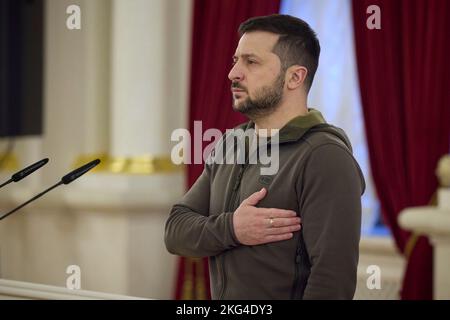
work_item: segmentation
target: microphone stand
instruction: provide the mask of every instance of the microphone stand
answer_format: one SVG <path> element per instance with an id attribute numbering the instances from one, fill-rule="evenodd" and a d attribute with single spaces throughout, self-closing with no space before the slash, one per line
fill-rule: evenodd
<path id="1" fill-rule="evenodd" d="M 7 185 L 12 182 L 13 182 L 13 179 L 11 179 L 7 181 L 1 184 L 0 183 L 0 188 L 1 188 Z"/>
<path id="2" fill-rule="evenodd" d="M 4 219 L 13 213 L 17 211 L 25 206 L 31 202 L 39 198 L 45 194 L 46 193 L 63 184 L 63 183 L 64 182 L 60 181 L 54 185 L 53 186 L 38 194 L 29 200 L 22 204 L 16 208 L 7 213 L 0 217 L 0 221 Z"/>

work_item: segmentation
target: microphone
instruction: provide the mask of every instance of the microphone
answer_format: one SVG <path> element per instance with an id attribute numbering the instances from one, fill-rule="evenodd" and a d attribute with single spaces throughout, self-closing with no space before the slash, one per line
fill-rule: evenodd
<path id="1" fill-rule="evenodd" d="M 70 183 L 78 178 L 96 166 L 101 162 L 98 158 L 84 165 L 79 168 L 74 170 L 66 175 L 62 177 L 60 183 L 66 184 L 66 185 Z"/>
<path id="2" fill-rule="evenodd" d="M 17 211 L 33 201 L 39 198 L 48 192 L 61 185 L 64 184 L 66 185 L 72 182 L 96 166 L 101 162 L 98 158 L 72 171 L 61 178 L 61 180 L 54 185 L 42 192 L 38 194 L 29 200 L 12 210 L 0 217 L 0 221 L 4 219 L 13 213 Z"/>
<path id="3" fill-rule="evenodd" d="M 21 180 L 29 175 L 43 166 L 48 163 L 49 159 L 45 158 L 31 165 L 12 175 L 10 179 L 4 183 L 0 184 L 0 188 L 1 188 L 7 185 L 12 182 L 17 182 Z"/>

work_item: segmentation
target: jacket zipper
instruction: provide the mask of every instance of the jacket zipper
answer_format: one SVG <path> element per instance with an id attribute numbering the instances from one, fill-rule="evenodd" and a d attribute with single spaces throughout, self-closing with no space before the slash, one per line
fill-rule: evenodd
<path id="1" fill-rule="evenodd" d="M 299 278 L 299 270 L 301 259 L 301 252 L 300 245 L 298 245 L 296 250 L 295 263 L 294 277 L 294 281 L 290 297 L 291 300 L 294 300 L 296 296 L 297 288 L 298 290 Z"/>
<path id="2" fill-rule="evenodd" d="M 305 291 L 310 272 L 311 265 L 309 259 L 308 254 L 304 243 L 303 234 L 301 230 L 299 233 L 298 246 L 297 244 L 295 263 L 295 277 L 292 289 L 291 295 L 291 299 L 296 299 L 298 298 L 303 299 L 304 291 Z"/>
<path id="3" fill-rule="evenodd" d="M 247 165 L 245 164 L 246 165 L 241 165 L 241 166 L 235 185 L 234 185 L 228 206 L 227 211 L 229 211 L 233 210 L 236 206 L 235 202 L 237 198 L 237 194 L 240 187 L 241 181 L 244 173 L 246 169 Z M 221 292 L 219 296 L 219 300 L 222 300 L 225 294 L 226 290 L 226 283 L 225 262 L 225 256 L 223 256 L 220 263 L 222 271 L 222 288 Z"/>

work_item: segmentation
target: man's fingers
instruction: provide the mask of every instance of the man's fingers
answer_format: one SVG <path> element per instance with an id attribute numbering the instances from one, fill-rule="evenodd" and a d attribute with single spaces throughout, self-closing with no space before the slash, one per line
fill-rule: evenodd
<path id="1" fill-rule="evenodd" d="M 264 188 L 263 188 L 259 191 L 254 193 L 244 200 L 241 204 L 247 205 L 254 206 L 261 200 L 264 198 L 267 192 L 268 191 Z"/>
<path id="2" fill-rule="evenodd" d="M 293 237 L 293 233 L 286 233 L 284 234 L 274 235 L 270 235 L 266 236 L 266 243 L 281 241 L 290 239 Z"/>
<path id="3" fill-rule="evenodd" d="M 268 219 L 266 219 L 268 223 L 268 227 L 276 228 L 290 226 L 295 225 L 299 225 L 301 221 L 302 220 L 298 217 L 294 217 L 292 218 L 271 218 L 272 220 L 272 222 L 270 222 L 270 218 Z"/>
<path id="4" fill-rule="evenodd" d="M 301 229 L 301 226 L 298 224 L 294 225 L 287 226 L 283 227 L 271 228 L 267 229 L 268 235 L 281 235 L 298 231 Z"/>
<path id="5" fill-rule="evenodd" d="M 295 211 L 282 209 L 274 208 L 258 208 L 262 214 L 263 213 L 267 218 L 289 218 L 294 217 L 298 214 Z"/>

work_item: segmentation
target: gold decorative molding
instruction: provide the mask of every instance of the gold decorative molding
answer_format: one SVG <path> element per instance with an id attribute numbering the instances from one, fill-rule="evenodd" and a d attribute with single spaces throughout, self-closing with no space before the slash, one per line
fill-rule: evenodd
<path id="1" fill-rule="evenodd" d="M 75 168 L 79 167 L 88 162 L 98 158 L 102 161 L 97 167 L 93 169 L 93 172 L 102 173 L 126 174 L 145 175 L 167 173 L 172 173 L 182 171 L 185 165 L 175 165 L 169 156 L 157 156 L 147 155 L 132 157 L 113 157 L 106 154 L 89 154 L 87 155 L 82 155 L 77 158 L 73 166 Z"/>
<path id="2" fill-rule="evenodd" d="M 5 155 L 5 154 L 0 153 L 0 171 L 15 171 L 19 169 L 19 163 L 18 159 L 16 155 L 11 153 Z"/>

